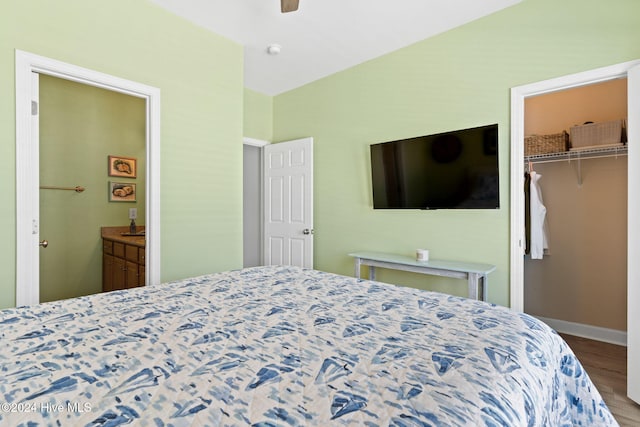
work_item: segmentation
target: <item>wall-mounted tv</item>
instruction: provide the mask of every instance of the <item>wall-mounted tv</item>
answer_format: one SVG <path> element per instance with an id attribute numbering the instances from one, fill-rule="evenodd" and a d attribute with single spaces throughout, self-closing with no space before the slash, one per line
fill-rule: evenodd
<path id="1" fill-rule="evenodd" d="M 498 124 L 484 126 L 374 144 L 370 145 L 373 198 L 373 209 L 499 209 Z"/>

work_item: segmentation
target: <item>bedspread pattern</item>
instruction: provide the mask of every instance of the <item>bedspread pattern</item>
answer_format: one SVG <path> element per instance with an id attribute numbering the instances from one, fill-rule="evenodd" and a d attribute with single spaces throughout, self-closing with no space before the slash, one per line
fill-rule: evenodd
<path id="1" fill-rule="evenodd" d="M 425 426 L 526 426 L 617 425 L 580 363 L 556 333 L 531 317 L 477 301 L 291 267 L 261 267 L 204 276 L 160 285 L 0 311 L 0 425 L 117 425 L 129 423 L 152 426 L 219 425 L 289 426 L 306 425 Z"/>

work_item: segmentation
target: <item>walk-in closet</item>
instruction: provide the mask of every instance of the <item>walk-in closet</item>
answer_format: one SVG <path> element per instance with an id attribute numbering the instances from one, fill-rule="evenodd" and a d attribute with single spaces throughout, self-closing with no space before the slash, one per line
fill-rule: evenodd
<path id="1" fill-rule="evenodd" d="M 525 155 L 525 170 L 537 175 L 543 206 L 546 210 L 546 232 L 548 247 L 538 260 L 526 254 L 524 265 L 524 311 L 546 321 L 559 330 L 579 328 L 586 335 L 596 339 L 604 333 L 611 332 L 623 337 L 627 328 L 627 167 L 626 144 L 605 144 L 592 148 L 572 149 L 570 144 L 561 152 Z M 624 128 L 627 116 L 627 79 L 616 79 L 608 81 L 527 98 L 525 102 L 524 130 L 525 136 L 570 133 L 571 127 L 590 122 L 597 124 L 621 120 Z M 623 129 L 619 143 L 626 141 Z"/>

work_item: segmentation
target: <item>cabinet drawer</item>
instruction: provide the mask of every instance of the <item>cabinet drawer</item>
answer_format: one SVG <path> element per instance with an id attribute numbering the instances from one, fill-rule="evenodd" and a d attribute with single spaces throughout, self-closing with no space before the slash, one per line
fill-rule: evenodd
<path id="1" fill-rule="evenodd" d="M 138 247 L 133 245 L 125 245 L 125 258 L 130 261 L 136 262 L 137 264 L 138 260 Z"/>
<path id="2" fill-rule="evenodd" d="M 125 257 L 125 244 L 120 242 L 113 242 L 113 255 L 123 258 Z"/>
<path id="3" fill-rule="evenodd" d="M 113 254 L 113 241 L 109 240 L 103 240 L 103 253 L 108 254 Z"/>
<path id="4" fill-rule="evenodd" d="M 145 248 L 139 248 L 138 255 L 138 263 L 143 266 L 145 266 Z"/>

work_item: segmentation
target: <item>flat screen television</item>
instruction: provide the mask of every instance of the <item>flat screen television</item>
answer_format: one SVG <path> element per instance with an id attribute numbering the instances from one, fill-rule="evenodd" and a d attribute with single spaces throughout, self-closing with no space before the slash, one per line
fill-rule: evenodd
<path id="1" fill-rule="evenodd" d="M 370 145 L 373 198 L 373 209 L 499 209 L 498 124 L 484 126 L 374 144 Z"/>

